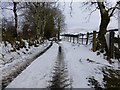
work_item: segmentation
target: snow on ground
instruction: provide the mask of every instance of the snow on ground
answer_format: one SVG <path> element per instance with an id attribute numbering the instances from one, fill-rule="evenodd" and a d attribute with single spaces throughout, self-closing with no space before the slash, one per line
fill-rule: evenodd
<path id="1" fill-rule="evenodd" d="M 98 75 L 97 77 L 97 74 L 95 72 L 97 68 L 98 66 L 99 68 L 99 65 L 88 63 L 87 59 L 89 59 L 93 61 L 100 62 L 100 58 L 97 57 L 97 59 L 95 53 L 93 53 L 88 49 L 89 47 L 75 45 L 67 42 L 63 42 L 63 44 L 62 44 L 64 48 L 66 55 L 66 59 L 65 59 L 68 65 L 68 71 L 70 76 L 73 80 L 72 87 L 75 88 L 89 88 L 88 83 L 87 77 L 88 78 L 92 75 L 96 75 L 97 78 L 101 80 L 102 80 L 102 75 Z M 105 62 L 104 64 L 106 64 Z M 99 71 L 98 72 L 99 74 Z"/>
<path id="2" fill-rule="evenodd" d="M 2 76 L 0 74 L 0 90 L 2 86 Z M 1 41 L 0 43 L 0 53 L 2 52 Z M 2 58 L 1 53 L 0 55 L 0 65 L 2 62 L 1 58 Z"/>
<path id="3" fill-rule="evenodd" d="M 18 68 L 22 66 L 31 60 L 31 58 L 32 58 L 40 52 L 44 50 L 46 48 L 47 48 L 48 45 L 50 45 L 50 42 L 47 42 L 38 46 L 38 47 L 31 46 L 29 49 L 26 41 L 26 48 L 21 48 L 23 49 L 18 50 L 15 52 L 11 52 L 9 51 L 13 49 L 12 48 L 10 44 L 8 42 L 6 48 L 3 43 L 1 44 L 2 52 L 0 53 L 1 57 L 0 58 L 1 58 L 0 63 L 0 76 L 5 77 L 12 73 L 13 72 L 15 72 Z M 4 55 L 4 57 L 1 56 Z"/>
<path id="4" fill-rule="evenodd" d="M 93 77 L 99 82 L 102 87 L 104 87 L 103 82 L 104 84 L 103 79 L 103 75 L 102 70 L 101 72 L 102 67 L 114 67 L 110 64 L 109 64 L 107 60 L 103 59 L 102 54 L 101 56 L 97 56 L 96 53 L 92 52 L 91 49 L 91 45 L 86 46 L 84 45 L 75 44 L 68 42 L 63 42 L 61 43 L 64 49 L 65 55 L 66 53 L 65 57 L 66 56 L 65 60 L 68 65 L 68 71 L 70 76 L 73 80 L 72 87 L 75 88 L 88 88 L 92 87 L 87 84 L 89 84 L 88 80 Z"/>
<path id="5" fill-rule="evenodd" d="M 103 78 L 104 78 L 103 73 L 101 69 L 105 67 L 114 68 L 114 69 L 118 69 L 117 66 L 110 64 L 109 63 L 107 60 L 103 59 L 103 56 L 101 55 L 97 56 L 96 53 L 91 51 L 91 45 L 84 45 L 76 44 L 64 41 L 61 41 L 60 44 L 62 47 L 64 51 L 65 56 L 64 58 L 66 65 L 67 63 L 68 73 L 69 76 L 72 80 L 72 87 L 75 88 L 88 88 L 92 87 L 89 81 L 92 79 L 93 79 L 97 80 L 102 87 L 104 87 L 104 83 Z M 48 81 L 52 80 L 51 79 L 51 73 L 57 57 L 58 51 L 58 45 L 54 44 L 48 51 L 38 58 L 25 70 L 16 78 L 14 79 L 12 83 L 9 84 L 7 88 L 46 88 L 48 85 Z"/>
<path id="6" fill-rule="evenodd" d="M 47 82 L 48 84 L 48 80 L 50 80 L 50 76 L 53 69 L 54 64 L 58 53 L 57 54 L 58 50 L 58 46 L 57 44 L 53 44 L 53 46 L 46 52 L 41 56 L 39 57 L 26 68 L 18 77 L 13 80 L 13 82 L 8 85 L 7 88 L 45 88 L 48 86 Z"/>

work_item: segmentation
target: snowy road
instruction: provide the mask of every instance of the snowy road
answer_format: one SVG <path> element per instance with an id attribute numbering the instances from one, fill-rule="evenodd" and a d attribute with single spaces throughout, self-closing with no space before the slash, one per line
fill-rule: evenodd
<path id="1" fill-rule="evenodd" d="M 67 66 L 64 60 L 64 52 L 62 49 L 61 52 L 59 52 L 58 47 L 59 46 L 55 44 L 42 56 L 41 56 L 38 58 L 25 70 L 16 78 L 15 79 L 12 83 L 9 84 L 7 88 L 52 88 L 50 89 L 57 88 L 70 88 L 71 86 L 71 80 L 68 74 Z"/>
<path id="2" fill-rule="evenodd" d="M 49 84 L 49 87 L 47 88 L 51 88 L 49 89 L 54 90 L 54 89 L 57 90 L 55 88 L 62 88 L 60 89 L 65 88 L 71 88 L 72 82 L 71 84 L 71 79 L 68 74 L 68 69 L 64 59 L 65 57 L 64 50 L 60 47 L 57 58 L 54 68 L 53 72 L 52 73 L 52 79 Z"/>
<path id="3" fill-rule="evenodd" d="M 11 49 L 10 48 L 12 47 L 3 47 L 3 52 L 1 53 L 5 55 L 2 59 L 2 61 L 5 63 L 0 64 L 0 76 L 2 76 L 1 80 L 2 82 L 2 87 L 0 88 L 4 88 L 13 80 L 15 80 L 13 79 L 17 77 L 15 76 L 17 76 L 28 66 L 38 57 L 44 53 L 46 51 L 52 46 L 52 42 L 51 44 L 50 41 L 46 42 L 43 44 L 39 44 L 38 47 L 30 46 L 32 47 L 28 48 L 28 44 L 26 44 L 26 48 L 23 48 L 19 50 L 12 52 L 10 52 Z M 13 58 L 12 60 L 9 58 Z M 4 46 L 4 44 L 2 45 Z M 6 62 L 7 61 L 9 62 Z"/>
<path id="4" fill-rule="evenodd" d="M 83 88 L 100 87 L 104 88 L 107 83 L 109 85 L 110 82 L 107 81 L 105 75 L 106 77 L 106 73 L 102 72 L 106 69 L 109 69 L 105 71 L 108 75 L 108 79 L 111 72 L 108 72 L 112 70 L 115 77 L 111 79 L 117 81 L 119 87 L 119 78 L 116 79 L 117 76 L 115 75 L 114 71 L 119 69 L 115 66 L 109 63 L 107 60 L 103 59 L 103 56 L 101 55 L 97 56 L 96 53 L 92 52 L 91 49 L 91 45 L 88 45 L 86 46 L 73 43 L 62 41 L 61 44 L 63 51 L 62 49 L 62 53 L 58 52 L 58 44 L 54 43 L 52 47 L 45 53 L 41 56 L 36 59 L 30 66 L 28 66 L 26 70 L 25 70 L 16 78 L 6 87 L 9 88 L 40 88 L 59 87 L 63 87 L 68 85 L 70 89 L 71 88 Z M 112 86 L 108 86 L 106 87 L 110 87 Z"/>
<path id="5" fill-rule="evenodd" d="M 53 46 L 45 53 L 41 56 L 39 57 L 27 67 L 28 68 L 24 70 L 18 77 L 13 80 L 13 82 L 8 85 L 7 88 L 46 88 L 48 85 L 48 80 L 50 80 L 50 76 L 54 66 L 54 64 L 56 60 L 58 50 L 58 46 L 57 44 L 53 44 Z"/>

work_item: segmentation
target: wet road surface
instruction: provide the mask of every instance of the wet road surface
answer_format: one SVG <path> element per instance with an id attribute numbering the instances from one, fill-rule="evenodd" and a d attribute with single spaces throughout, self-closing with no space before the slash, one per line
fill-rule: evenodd
<path id="1" fill-rule="evenodd" d="M 52 74 L 52 80 L 49 81 L 49 87 L 47 87 L 51 90 L 53 90 L 57 88 L 57 89 L 61 89 L 64 90 L 66 88 L 68 90 L 69 89 L 70 90 L 72 87 L 72 82 L 70 81 L 73 81 L 69 78 L 68 73 L 67 66 L 64 60 L 64 58 L 65 56 L 63 51 L 61 47 L 59 47 L 58 52 L 57 60 L 56 60 L 54 68 Z"/>

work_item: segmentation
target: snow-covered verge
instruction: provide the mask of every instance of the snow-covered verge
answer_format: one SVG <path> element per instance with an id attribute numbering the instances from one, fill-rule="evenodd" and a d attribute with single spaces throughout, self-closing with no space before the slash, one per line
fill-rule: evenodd
<path id="1" fill-rule="evenodd" d="M 11 45 L 12 44 L 7 43 L 7 46 L 4 45 L 4 43 L 1 43 L 0 46 L 1 50 L 0 55 L 1 60 L 0 58 L 0 76 L 1 76 L 3 77 L 0 79 L 5 80 L 7 79 L 9 81 L 5 81 L 6 84 L 10 82 L 8 79 L 9 78 L 14 78 L 14 74 L 16 73 L 16 75 L 33 61 L 37 54 L 38 54 L 45 50 L 50 44 L 50 42 L 48 41 L 43 44 L 41 44 L 37 47 L 31 46 L 30 48 L 28 45 L 27 41 L 25 41 L 26 45 L 26 48 L 22 48 L 19 50 L 17 50 L 13 52 L 10 51 L 13 49 Z"/>
<path id="2" fill-rule="evenodd" d="M 96 87 L 100 87 L 104 88 L 111 87 L 112 85 L 107 86 L 109 79 L 107 82 L 107 80 L 105 81 L 106 76 L 105 78 L 106 73 L 109 75 L 107 76 L 111 78 L 112 77 L 108 74 L 114 74 L 114 75 L 116 74 L 111 72 L 109 73 L 109 71 L 105 71 L 105 69 L 108 70 L 113 70 L 114 72 L 119 70 L 120 72 L 120 69 L 118 69 L 118 64 L 117 60 L 112 60 L 116 63 L 110 64 L 109 63 L 107 60 L 103 59 L 103 55 L 101 55 L 97 56 L 96 53 L 92 52 L 91 49 L 91 45 L 81 45 L 68 42 L 63 41 L 62 43 L 61 41 L 62 46 L 64 49 L 64 51 L 66 55 L 65 60 L 68 65 L 68 70 L 69 74 L 73 81 L 72 83 L 72 87 L 75 88 L 87 88 Z M 119 83 L 120 83 L 120 81 L 116 82 Z M 110 79 L 113 80 L 114 83 L 114 79 Z M 120 77 L 119 75 L 118 80 Z M 117 77 L 116 75 L 115 77 Z"/>
<path id="3" fill-rule="evenodd" d="M 1 42 L 2 42 L 2 30 L 0 29 L 0 54 L 2 52 Z M 0 90 L 2 86 L 2 76 L 0 75 Z M 1 28 L 1 27 L 0 27 Z M 1 57 L 1 56 L 0 56 Z M 0 58 L 1 59 L 1 58 Z M 1 60 L 0 60 L 1 61 Z"/>
<path id="4" fill-rule="evenodd" d="M 6 87 L 9 88 L 44 88 L 48 87 L 48 82 L 51 78 L 51 76 L 50 76 L 52 72 L 54 65 L 55 62 L 57 58 L 56 58 L 58 54 L 58 45 L 54 43 L 52 47 L 41 56 L 39 57 L 33 62 L 16 78 Z"/>
<path id="5" fill-rule="evenodd" d="M 101 54 L 97 56 L 96 52 L 92 52 L 91 49 L 91 44 L 89 45 L 81 45 L 76 43 L 72 43 L 64 41 L 61 41 L 60 44 L 64 53 L 64 60 L 66 64 L 68 72 L 68 76 L 70 77 L 72 85 L 72 88 L 89 88 L 93 87 L 96 88 L 100 87 L 103 88 L 120 87 L 120 73 L 118 73 L 120 70 L 118 67 L 118 63 L 117 60 L 111 60 L 115 62 L 111 64 L 107 60 L 103 59 L 103 55 Z M 54 43 L 53 45 L 48 51 L 38 58 L 33 62 L 16 78 L 6 87 L 9 88 L 45 88 L 49 86 L 49 81 L 51 81 L 52 77 L 52 73 L 54 69 L 55 63 L 58 58 L 58 45 Z M 60 57 L 59 59 L 61 59 Z"/>

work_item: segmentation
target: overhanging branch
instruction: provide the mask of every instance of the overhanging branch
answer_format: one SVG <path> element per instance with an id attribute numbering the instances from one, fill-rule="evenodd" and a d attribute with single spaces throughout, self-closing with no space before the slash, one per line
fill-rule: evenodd
<path id="1" fill-rule="evenodd" d="M 112 10 L 112 11 L 109 16 L 111 16 L 109 17 L 113 16 L 113 14 L 118 5 L 118 2 L 115 6 L 109 9 L 108 10 L 108 11 Z"/>
<path id="2" fill-rule="evenodd" d="M 8 8 L 0 8 L 3 9 L 12 10 L 14 9 Z"/>

